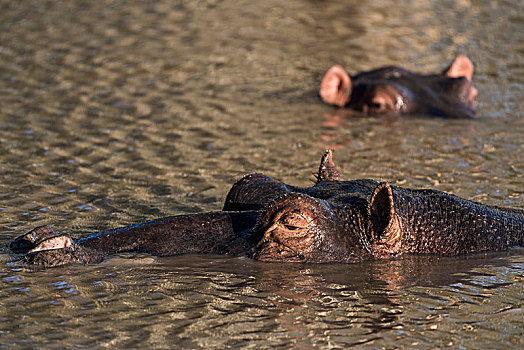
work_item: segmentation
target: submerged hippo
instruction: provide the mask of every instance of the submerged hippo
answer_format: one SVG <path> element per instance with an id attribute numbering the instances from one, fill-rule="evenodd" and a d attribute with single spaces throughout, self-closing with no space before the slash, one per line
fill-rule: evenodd
<path id="1" fill-rule="evenodd" d="M 459 55 L 442 73 L 425 75 L 412 72 L 397 66 L 390 66 L 356 74 L 350 77 L 340 65 L 335 65 L 328 70 L 321 82 L 320 93 L 321 98 L 327 103 L 348 108 L 368 114 L 420 114 L 443 117 L 456 118 L 475 118 L 474 98 L 477 94 L 477 90 L 472 86 L 472 80 L 474 68 L 468 57 Z"/>
<path id="2" fill-rule="evenodd" d="M 183 215 L 159 219 L 131 226 L 93 234 L 74 241 L 68 236 L 55 234 L 49 226 L 42 226 L 14 240 L 10 247 L 13 252 L 24 253 L 26 262 L 48 266 L 54 266 L 71 262 L 90 263 L 99 262 L 108 254 L 123 252 L 143 252 L 161 256 L 189 253 L 227 254 L 236 256 L 245 255 L 261 261 L 304 262 L 339 262 L 350 263 L 364 260 L 388 258 L 409 253 L 454 255 L 474 252 L 500 250 L 524 245 L 524 211 L 484 205 L 434 190 L 415 190 L 398 187 L 368 179 L 347 181 L 342 181 L 332 159 L 331 151 L 327 151 L 322 158 L 315 185 L 305 188 L 288 185 L 261 174 L 250 174 L 235 183 L 227 196 L 223 211 L 210 213 Z"/>

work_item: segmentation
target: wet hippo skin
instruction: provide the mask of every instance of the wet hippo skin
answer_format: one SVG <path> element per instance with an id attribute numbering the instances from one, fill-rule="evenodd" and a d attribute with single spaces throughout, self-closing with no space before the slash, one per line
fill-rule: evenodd
<path id="1" fill-rule="evenodd" d="M 228 254 L 234 256 L 246 255 L 260 261 L 306 262 L 337 262 L 350 263 L 373 259 L 389 258 L 405 254 L 427 254 L 454 255 L 485 251 L 503 250 L 524 244 L 524 211 L 485 205 L 433 190 L 415 190 L 398 187 L 368 179 L 347 181 L 340 180 L 340 174 L 333 162 L 331 150 L 322 157 L 315 185 L 305 188 L 288 185 L 261 174 L 247 175 L 234 184 L 226 198 L 223 210 L 218 212 L 173 216 L 86 236 L 75 241 L 66 235 L 58 235 L 48 226 L 41 226 L 15 239 L 10 246 L 12 252 L 24 254 L 23 258 L 29 263 L 47 266 L 55 266 L 73 262 L 82 263 L 98 263 L 107 255 L 122 252 L 141 252 L 159 256 L 193 253 Z"/>
<path id="2" fill-rule="evenodd" d="M 478 92 L 472 84 L 474 66 L 467 56 L 458 56 L 444 71 L 438 74 L 423 74 L 415 73 L 397 66 L 389 66 L 355 74 L 351 76 L 339 65 L 332 66 L 321 80 L 320 95 L 323 101 L 327 103 L 359 111 L 365 114 L 414 114 L 453 118 L 475 118 L 474 98 Z"/>

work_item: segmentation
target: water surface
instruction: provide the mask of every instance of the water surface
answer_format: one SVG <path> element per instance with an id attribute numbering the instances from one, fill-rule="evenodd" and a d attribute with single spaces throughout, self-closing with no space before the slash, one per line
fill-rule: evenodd
<path id="1" fill-rule="evenodd" d="M 345 179 L 369 177 L 414 188 L 433 188 L 490 204 L 524 209 L 523 43 L 524 7 L 520 1 L 372 1 L 161 1 L 151 2 L 111 1 L 28 1 L 0 2 L 0 243 L 3 247 L 14 237 L 38 225 L 51 224 L 57 231 L 80 235 L 170 215 L 219 209 L 231 184 L 246 173 L 258 171 L 294 185 L 308 186 L 324 148 L 336 148 L 335 159 Z M 341 348 L 359 344 L 362 348 L 521 347 L 523 335 L 523 250 L 454 258 L 416 257 L 351 265 L 311 265 L 265 264 L 241 258 L 186 256 L 159 259 L 147 256 L 122 255 L 95 266 L 71 266 L 34 272 L 3 250 L 0 255 L 1 348 L 58 347 L 200 348 L 259 347 Z M 467 54 L 475 64 L 479 111 L 477 120 L 431 119 L 423 116 L 366 118 L 321 104 L 316 94 L 321 77 L 332 64 L 339 63 L 351 72 L 394 63 L 422 72 L 440 71 L 458 54 Z"/>

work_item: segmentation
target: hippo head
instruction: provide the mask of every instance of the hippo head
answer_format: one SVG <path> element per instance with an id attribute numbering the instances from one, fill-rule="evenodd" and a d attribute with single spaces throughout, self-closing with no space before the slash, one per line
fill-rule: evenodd
<path id="1" fill-rule="evenodd" d="M 332 161 L 330 150 L 322 158 L 315 186 L 308 188 L 303 188 L 286 185 L 261 174 L 251 174 L 238 181 L 227 196 L 224 210 L 237 210 L 241 207 L 260 211 L 257 223 L 250 233 L 251 257 L 263 261 L 310 262 L 353 262 L 375 258 L 394 256 L 399 252 L 402 239 L 401 222 L 394 210 L 392 190 L 388 184 L 372 182 L 364 188 L 353 186 L 352 182 L 338 182 L 339 173 Z"/>
<path id="2" fill-rule="evenodd" d="M 265 208 L 252 234 L 255 245 L 252 255 L 254 259 L 266 261 L 325 262 L 350 262 L 394 256 L 400 251 L 402 237 L 400 221 L 394 211 L 391 190 L 388 184 L 380 184 L 369 200 L 357 195 L 344 198 L 345 205 L 339 205 L 300 193 L 292 192 L 277 199 Z"/>
<path id="3" fill-rule="evenodd" d="M 467 56 L 458 56 L 442 73 L 425 75 L 412 72 L 397 66 L 384 67 L 350 76 L 345 71 L 341 66 L 335 65 L 326 73 L 321 83 L 320 95 L 324 102 L 342 107 L 346 107 L 367 114 L 422 114 L 434 116 L 457 118 L 475 118 L 474 98 L 478 91 L 472 86 L 473 65 Z"/>

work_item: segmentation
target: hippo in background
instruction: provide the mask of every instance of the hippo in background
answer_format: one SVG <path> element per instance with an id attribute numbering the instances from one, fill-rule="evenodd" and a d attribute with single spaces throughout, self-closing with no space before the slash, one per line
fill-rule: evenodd
<path id="1" fill-rule="evenodd" d="M 472 83 L 474 68 L 470 58 L 460 55 L 440 74 L 423 74 L 415 73 L 398 66 L 388 66 L 349 76 L 343 68 L 339 65 L 332 66 L 325 75 L 322 80 L 319 93 L 324 102 L 358 111 L 368 115 L 385 114 L 418 114 L 450 118 L 475 118 L 474 98 L 478 94 Z"/>
<path id="2" fill-rule="evenodd" d="M 56 234 L 49 226 L 41 226 L 15 239 L 10 246 L 12 252 L 26 254 L 22 257 L 29 263 L 47 266 L 55 266 L 73 262 L 82 263 L 98 263 L 110 254 L 125 252 L 140 252 L 160 256 L 193 253 L 228 254 L 234 256 L 244 255 L 263 261 L 322 263 L 332 262 L 353 263 L 365 260 L 390 258 L 404 254 L 425 254 L 454 255 L 485 251 L 505 250 L 511 247 L 524 245 L 524 211 L 485 205 L 433 190 L 415 190 L 398 187 L 368 179 L 347 181 L 341 181 L 339 172 L 333 162 L 331 150 L 322 157 L 315 185 L 305 188 L 288 185 L 261 174 L 248 175 L 236 182 L 228 194 L 222 211 L 169 217 L 85 236 L 75 241 L 68 236 Z"/>

